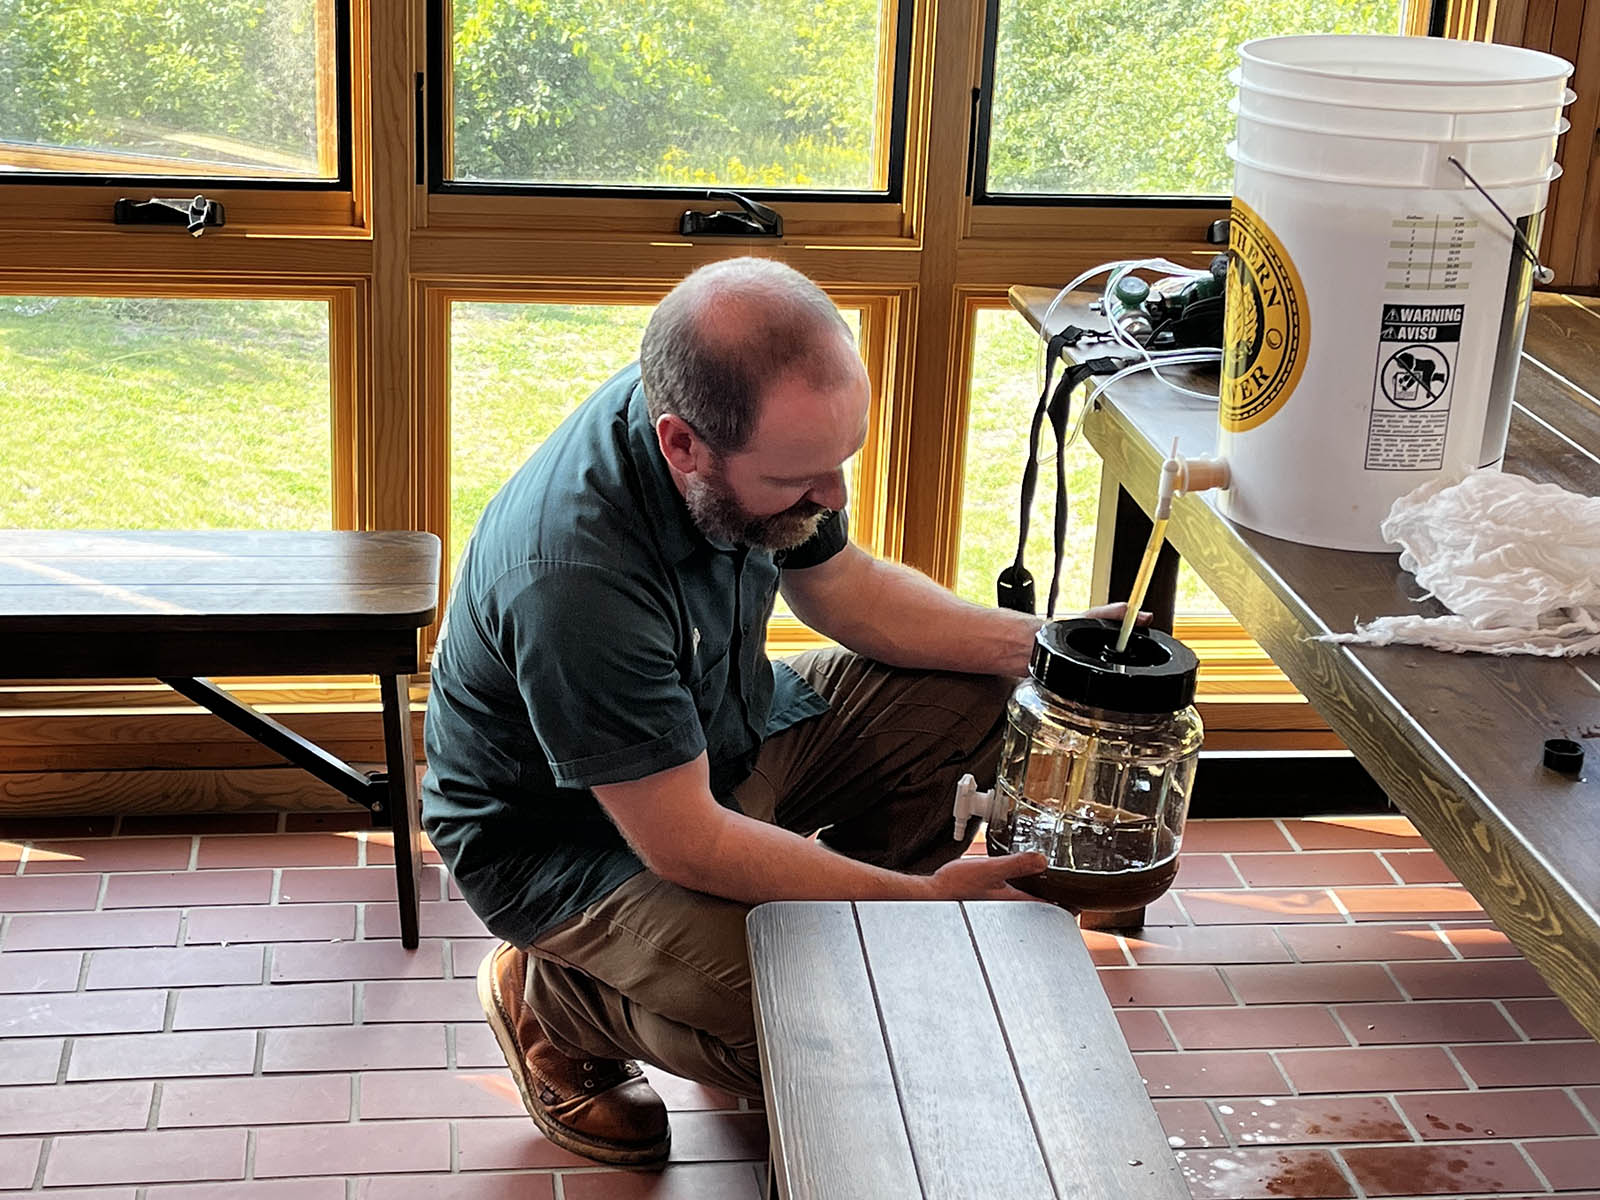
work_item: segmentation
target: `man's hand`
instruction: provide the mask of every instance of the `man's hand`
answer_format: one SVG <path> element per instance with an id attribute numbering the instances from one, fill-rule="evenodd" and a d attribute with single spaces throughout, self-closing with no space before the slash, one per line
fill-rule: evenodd
<path id="1" fill-rule="evenodd" d="M 1083 610 L 1082 617 L 1116 620 L 1120 622 L 1125 616 L 1127 608 L 1126 601 L 1096 606 Z M 1136 622 L 1137 626 L 1142 627 L 1150 625 L 1153 619 L 1153 613 L 1146 611 L 1141 611 Z"/>
<path id="2" fill-rule="evenodd" d="M 1045 856 L 1037 851 L 992 858 L 966 857 L 956 859 L 939 868 L 929 879 L 935 900 L 1036 900 L 1037 898 L 1009 885 L 1008 880 L 1042 873 L 1048 865 Z"/>

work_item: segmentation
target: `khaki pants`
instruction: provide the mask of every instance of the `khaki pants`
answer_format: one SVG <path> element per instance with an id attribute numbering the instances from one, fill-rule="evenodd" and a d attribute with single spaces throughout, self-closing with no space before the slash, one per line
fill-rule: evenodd
<path id="1" fill-rule="evenodd" d="M 821 829 L 820 841 L 841 854 L 882 867 L 926 875 L 960 854 L 968 842 L 952 838 L 952 803 L 956 781 L 969 771 L 986 787 L 995 773 L 1006 700 L 1014 679 L 892 669 L 845 651 L 824 649 L 798 656 L 789 663 L 830 703 L 830 710 L 769 738 L 761 749 L 754 772 L 734 794 L 745 814 L 808 835 Z M 761 1095 L 745 931 L 749 906 L 679 887 L 645 871 L 536 942 L 531 949 L 525 997 L 556 1047 L 575 1057 L 638 1058 L 678 1075 L 744 1096 Z"/>

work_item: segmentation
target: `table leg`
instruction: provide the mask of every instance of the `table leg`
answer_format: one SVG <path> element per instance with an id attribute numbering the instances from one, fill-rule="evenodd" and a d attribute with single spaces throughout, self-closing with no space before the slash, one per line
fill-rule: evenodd
<path id="1" fill-rule="evenodd" d="M 407 950 L 416 948 L 419 941 L 418 881 L 421 873 L 420 810 L 410 723 L 409 675 L 380 676 L 383 706 L 389 822 L 393 833 L 398 907 L 402 944 Z"/>

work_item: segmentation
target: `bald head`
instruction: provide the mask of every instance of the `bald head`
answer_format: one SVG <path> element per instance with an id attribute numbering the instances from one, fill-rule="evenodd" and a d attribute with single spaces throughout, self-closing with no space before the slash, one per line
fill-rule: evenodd
<path id="1" fill-rule="evenodd" d="M 710 264 L 689 275 L 659 304 L 643 335 L 640 358 L 643 384 L 652 422 L 667 412 L 683 418 L 715 453 L 728 454 L 743 449 L 756 428 L 762 398 L 775 382 L 798 370 L 816 390 L 834 386 L 858 368 L 849 329 L 830 300 L 815 284 L 794 269 L 767 259 L 739 258 Z"/>

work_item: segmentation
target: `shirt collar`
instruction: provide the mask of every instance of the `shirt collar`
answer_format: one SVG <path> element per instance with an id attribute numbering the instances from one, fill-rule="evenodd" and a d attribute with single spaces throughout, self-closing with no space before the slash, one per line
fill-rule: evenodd
<path id="1" fill-rule="evenodd" d="M 628 428 L 629 448 L 638 470 L 647 511 L 656 521 L 658 538 L 670 562 L 677 563 L 687 558 L 700 546 L 708 544 L 720 552 L 733 553 L 737 548 L 731 544 L 707 537 L 694 522 L 661 452 L 655 430 L 650 419 L 642 380 L 636 378 L 629 392 L 628 405 Z"/>

